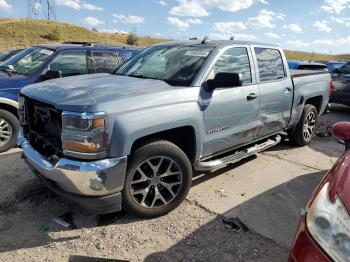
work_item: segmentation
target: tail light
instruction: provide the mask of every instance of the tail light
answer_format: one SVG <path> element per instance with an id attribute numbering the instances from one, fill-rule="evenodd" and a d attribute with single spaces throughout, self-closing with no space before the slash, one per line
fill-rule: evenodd
<path id="1" fill-rule="evenodd" d="M 329 95 L 331 97 L 333 93 L 333 81 L 331 80 L 330 82 Z"/>

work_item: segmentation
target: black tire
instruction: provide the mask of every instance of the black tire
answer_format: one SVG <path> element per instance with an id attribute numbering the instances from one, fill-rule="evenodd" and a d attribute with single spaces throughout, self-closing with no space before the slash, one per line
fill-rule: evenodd
<path id="1" fill-rule="evenodd" d="M 318 115 L 318 112 L 315 106 L 308 104 L 306 104 L 303 111 L 302 115 L 297 125 L 294 129 L 288 131 L 289 138 L 291 142 L 299 146 L 305 146 L 309 144 L 311 142 L 315 135 L 316 131 L 316 127 Z M 312 132 L 310 128 L 305 128 L 305 124 L 309 121 L 308 119 L 312 114 L 314 117 L 314 126 L 312 130 Z M 308 132 L 309 136 L 307 134 Z"/>
<path id="2" fill-rule="evenodd" d="M 10 129 L 3 130 L 7 132 L 9 131 L 7 130 L 11 130 L 12 134 L 11 136 L 8 140 L 2 137 L 0 137 L 0 153 L 4 152 L 12 148 L 16 145 L 17 136 L 20 129 L 20 125 L 19 121 L 15 115 L 8 111 L 0 109 L 0 124 L 2 120 L 6 121 L 6 124 L 7 122 L 9 126 L 8 128 Z M 0 135 L 1 133 L 1 125 L 0 127 Z"/>
<path id="3" fill-rule="evenodd" d="M 123 208 L 139 217 L 149 218 L 158 217 L 166 214 L 178 207 L 185 199 L 192 184 L 192 169 L 190 161 L 184 152 L 174 144 L 163 140 L 158 140 L 154 141 L 151 141 L 138 149 L 134 152 L 129 160 L 123 193 Z M 140 204 L 145 204 L 145 200 L 138 200 L 142 202 L 139 203 L 135 196 L 136 191 L 131 182 L 135 182 L 134 178 L 138 175 L 137 173 L 139 169 L 144 169 L 148 164 L 147 160 L 153 161 L 158 158 L 160 158 L 156 175 L 151 175 L 152 178 L 147 177 L 148 180 L 144 182 L 140 182 L 143 187 L 151 187 L 146 194 L 141 195 L 141 199 L 144 195 L 152 200 L 152 196 L 155 196 L 155 189 L 158 192 L 163 192 L 162 197 L 164 197 L 163 193 L 170 193 L 170 191 L 158 184 L 153 186 L 154 181 L 150 182 L 150 180 L 157 177 L 163 181 L 166 178 L 162 178 L 161 172 L 165 174 L 169 172 L 158 171 L 163 167 L 161 162 L 165 162 L 169 161 L 169 169 L 174 168 L 179 171 L 172 171 L 171 177 L 167 175 L 167 178 L 174 178 L 178 179 L 180 176 L 174 173 L 181 173 L 181 179 L 178 186 L 171 186 L 171 190 L 175 187 L 177 191 L 175 196 L 171 195 L 174 198 L 166 204 L 159 206 L 153 206 L 149 207 Z M 150 169 L 149 168 L 151 174 L 155 170 Z M 170 163 L 172 159 L 173 164 Z"/>

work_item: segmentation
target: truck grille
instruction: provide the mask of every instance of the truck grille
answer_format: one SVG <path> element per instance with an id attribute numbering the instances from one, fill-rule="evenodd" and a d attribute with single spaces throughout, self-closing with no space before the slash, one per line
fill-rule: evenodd
<path id="1" fill-rule="evenodd" d="M 28 125 L 25 129 L 25 134 L 27 138 L 30 142 L 33 147 L 42 154 L 48 157 L 54 155 L 54 154 L 61 155 L 62 153 L 61 133 L 62 127 L 62 112 L 49 105 L 40 102 L 26 97 L 25 101 L 27 116 Z"/>

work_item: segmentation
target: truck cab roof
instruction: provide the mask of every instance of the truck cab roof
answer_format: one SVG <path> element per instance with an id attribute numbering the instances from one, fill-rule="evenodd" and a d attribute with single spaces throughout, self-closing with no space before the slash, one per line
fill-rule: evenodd
<path id="1" fill-rule="evenodd" d="M 277 45 L 265 43 L 250 41 L 230 40 L 185 40 L 183 41 L 175 41 L 167 42 L 156 44 L 156 46 L 169 45 L 169 46 L 173 45 L 186 46 L 202 46 L 217 47 L 221 47 L 233 45 L 251 45 L 268 46 L 272 46 L 277 48 L 281 46 Z"/>

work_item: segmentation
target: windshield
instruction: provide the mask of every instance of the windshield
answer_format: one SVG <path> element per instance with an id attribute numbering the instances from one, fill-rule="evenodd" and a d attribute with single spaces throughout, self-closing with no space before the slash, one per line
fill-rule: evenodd
<path id="1" fill-rule="evenodd" d="M 49 49 L 38 47 L 33 47 L 24 50 L 12 58 L 0 64 L 1 69 L 9 71 L 9 72 L 24 75 L 30 75 L 34 73 L 41 65 L 43 65 L 54 52 Z"/>
<path id="2" fill-rule="evenodd" d="M 149 48 L 132 58 L 117 71 L 117 75 L 123 75 L 127 76 L 162 80 L 171 85 L 189 86 L 192 82 L 208 56 L 213 49 L 213 47 L 203 46 L 158 46 Z"/>

